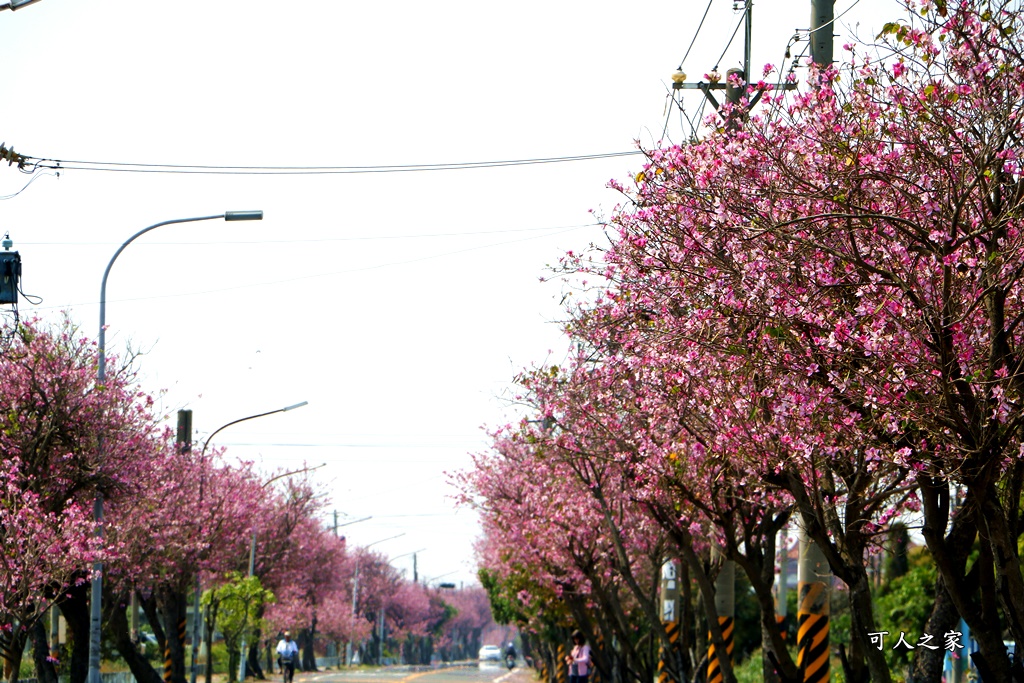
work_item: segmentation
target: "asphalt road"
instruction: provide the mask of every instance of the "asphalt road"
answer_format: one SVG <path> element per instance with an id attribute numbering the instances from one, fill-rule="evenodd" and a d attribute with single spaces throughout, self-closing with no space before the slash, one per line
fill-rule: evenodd
<path id="1" fill-rule="evenodd" d="M 296 673 L 294 683 L 414 683 L 485 683 L 532 683 L 535 679 L 533 670 L 523 667 L 518 667 L 510 671 L 500 663 L 481 664 L 462 667 L 427 669 L 420 667 L 408 667 L 400 666 L 353 670 L 311 672 L 307 674 Z M 270 679 L 270 683 L 280 683 L 280 676 L 275 676 Z"/>

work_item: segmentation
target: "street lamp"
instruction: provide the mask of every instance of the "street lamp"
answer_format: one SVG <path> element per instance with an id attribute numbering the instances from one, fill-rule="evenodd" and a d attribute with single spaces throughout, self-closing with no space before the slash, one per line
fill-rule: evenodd
<path id="1" fill-rule="evenodd" d="M 458 573 L 459 570 L 455 570 L 436 576 L 432 577 L 428 579 L 425 578 L 424 583 L 425 585 L 436 580 L 453 574 Z M 439 585 L 439 587 L 446 587 L 443 585 Z"/>
<path id="2" fill-rule="evenodd" d="M 190 679 L 190 683 L 196 683 L 197 677 L 197 661 L 200 625 L 200 611 L 201 585 L 199 572 L 197 566 L 194 602 L 192 649 Z M 210 434 L 206 440 L 200 455 L 200 460 L 203 464 L 205 475 L 205 453 L 214 436 L 224 429 L 239 423 L 278 413 L 291 411 L 309 404 L 306 400 L 301 403 L 237 419 L 223 425 Z M 202 503 L 202 482 L 200 488 L 200 506 Z M 252 569 L 250 565 L 250 577 L 252 574 Z"/>
<path id="3" fill-rule="evenodd" d="M 393 557 L 388 560 L 388 564 L 398 559 L 409 556 L 413 556 L 413 583 L 418 584 L 417 555 L 427 549 L 425 548 L 421 548 L 414 551 L 409 552 Z"/>
<path id="4" fill-rule="evenodd" d="M 0 11 L 5 10 L 11 10 L 13 11 L 38 2 L 40 0 L 11 0 L 8 2 L 0 5 Z"/>
<path id="5" fill-rule="evenodd" d="M 234 221 L 263 220 L 263 211 L 234 211 L 216 215 L 169 220 L 157 223 L 137 232 L 122 244 L 110 260 L 103 274 L 100 297 L 100 318 L 98 342 L 98 359 L 97 384 L 103 385 L 106 379 L 105 338 L 106 316 L 106 289 L 109 273 L 115 261 L 128 245 L 143 234 L 165 225 L 219 219 Z M 100 648 L 102 581 L 102 561 L 96 561 L 93 565 L 91 590 L 88 683 L 102 683 L 100 668 L 101 653 Z M 97 535 L 102 536 L 103 498 L 101 491 L 97 493 L 94 503 L 94 518 L 97 524 Z M 37 0 L 11 0 L 6 6 L 0 6 L 0 9 L 16 9 Z M 103 439 L 101 433 L 98 440 L 98 454 L 102 460 L 103 452 Z"/>
<path id="6" fill-rule="evenodd" d="M 308 405 L 306 400 L 296 404 L 234 420 L 223 425 L 213 432 L 207 439 L 201 452 L 200 458 L 202 459 L 210 443 L 215 435 L 226 428 L 242 422 L 278 413 L 290 411 Z M 271 482 L 286 475 L 296 473 L 290 472 L 270 480 Z"/>

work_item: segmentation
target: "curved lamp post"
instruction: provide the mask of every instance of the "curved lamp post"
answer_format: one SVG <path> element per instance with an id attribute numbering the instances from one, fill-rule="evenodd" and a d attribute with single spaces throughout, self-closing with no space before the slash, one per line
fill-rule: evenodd
<path id="1" fill-rule="evenodd" d="M 290 411 L 308 405 L 306 400 L 296 404 L 234 420 L 223 425 L 213 432 L 207 439 L 201 452 L 200 459 L 204 457 L 208 446 L 213 439 L 214 436 L 224 429 L 239 423 L 278 413 Z M 299 472 L 289 472 L 272 479 L 268 483 L 287 475 L 298 473 Z"/>
<path id="2" fill-rule="evenodd" d="M 166 225 L 220 219 L 227 221 L 239 221 L 262 220 L 263 211 L 235 211 L 214 215 L 170 220 L 157 223 L 135 233 L 121 245 L 110 260 L 103 274 L 100 297 L 100 320 L 98 342 L 98 360 L 97 383 L 103 385 L 106 379 L 105 338 L 106 316 L 106 289 L 109 273 L 115 261 L 128 245 L 143 234 Z M 102 583 L 102 562 L 98 561 L 93 564 L 91 590 L 88 683 L 101 683 L 100 664 L 101 653 L 100 646 Z M 102 493 L 98 493 L 94 502 L 94 518 L 98 525 L 96 535 L 102 535 L 103 506 Z M 103 440 L 101 434 L 98 440 L 98 452 L 101 460 L 103 455 Z M 19 1 L 18 5 L 28 4 Z"/>
<path id="3" fill-rule="evenodd" d="M 190 683 L 196 683 L 197 677 L 197 661 L 200 625 L 200 608 L 201 590 L 200 575 L 197 567 L 194 604 L 192 646 L 190 676 Z M 308 401 L 302 401 L 301 403 L 237 419 L 223 425 L 210 434 L 206 440 L 200 455 L 200 460 L 203 464 L 203 471 L 205 475 L 205 453 L 214 436 L 226 428 L 242 422 L 278 413 L 287 412 L 308 405 Z M 202 503 L 202 483 L 200 489 L 200 507 Z"/>

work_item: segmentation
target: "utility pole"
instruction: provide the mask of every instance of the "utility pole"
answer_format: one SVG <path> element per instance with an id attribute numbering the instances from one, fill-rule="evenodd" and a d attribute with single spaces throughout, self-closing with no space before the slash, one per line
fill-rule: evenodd
<path id="1" fill-rule="evenodd" d="M 788 608 L 787 604 L 788 588 L 788 540 L 786 530 L 784 527 L 778 534 L 778 554 L 779 567 L 776 586 L 776 619 L 782 639 L 785 640 L 787 631 L 785 623 Z"/>
<path id="2" fill-rule="evenodd" d="M 353 582 L 352 599 L 352 611 L 353 621 L 357 616 L 357 610 L 359 587 L 359 575 L 360 567 L 357 559 Z M 353 648 L 353 643 L 350 639 L 346 644 L 345 662 L 347 666 L 352 666 Z"/>
<path id="3" fill-rule="evenodd" d="M 417 558 L 417 554 L 415 551 L 413 554 L 413 572 L 414 584 L 418 584 L 418 571 Z"/>
<path id="4" fill-rule="evenodd" d="M 752 37 L 752 0 L 747 0 L 745 8 L 744 35 L 744 51 L 743 74 L 743 83 L 748 85 L 751 81 L 751 59 Z"/>
<path id="5" fill-rule="evenodd" d="M 743 94 L 750 81 L 750 57 L 752 37 L 752 0 L 746 0 L 744 10 L 744 65 L 742 69 L 727 69 L 725 83 L 720 81 L 689 83 L 685 82 L 686 74 L 679 72 L 673 76 L 673 90 L 680 90 L 695 89 L 701 90 L 715 109 L 719 109 L 721 105 L 711 92 L 713 90 L 725 90 L 726 100 L 735 106 L 739 105 Z M 743 87 L 736 87 L 730 84 L 730 76 L 735 76 L 743 80 Z M 750 104 L 751 108 L 760 96 L 760 92 Z M 730 125 L 736 125 L 735 119 L 730 119 Z"/>
<path id="6" fill-rule="evenodd" d="M 677 560 L 668 560 L 662 566 L 660 588 L 661 614 L 661 624 L 666 633 L 669 645 L 661 644 L 660 655 L 656 677 L 656 683 L 668 683 L 682 680 L 677 655 L 677 643 L 680 636 L 679 572 Z"/>
<path id="7" fill-rule="evenodd" d="M 805 520 L 801 518 L 799 534 L 798 595 L 798 633 L 797 640 L 798 656 L 797 663 L 804 683 L 827 683 L 829 679 L 829 594 L 832 575 L 828 564 L 820 548 L 807 534 Z"/>
<path id="8" fill-rule="evenodd" d="M 721 105 L 710 91 L 717 90 L 725 90 L 726 100 L 737 107 L 751 80 L 752 14 L 752 0 L 746 0 L 744 11 L 744 53 L 743 68 L 727 70 L 724 84 L 719 79 L 709 82 L 686 82 L 686 74 L 680 70 L 672 76 L 673 90 L 700 90 L 717 111 Z M 833 48 L 834 0 L 811 0 L 810 49 L 813 62 L 819 65 L 827 65 L 833 63 Z M 736 129 L 745 113 L 753 108 L 764 92 L 760 89 L 751 98 L 744 112 L 730 119 L 727 123 L 730 128 Z M 743 88 L 736 88 L 729 84 L 730 76 L 741 76 L 744 84 Z M 798 86 L 794 83 L 784 83 L 776 86 L 784 90 L 793 90 Z"/>
<path id="9" fill-rule="evenodd" d="M 201 614 L 201 583 L 199 569 L 197 566 L 196 571 L 193 605 L 193 616 L 192 639 L 189 679 L 190 683 L 196 683 L 198 674 L 198 659 L 200 646 L 202 642 L 201 631 L 202 627 Z M 184 453 L 191 450 L 192 410 L 178 410 L 177 439 L 180 451 Z M 200 457 L 200 479 L 199 504 L 202 505 L 206 471 L 205 446 Z"/>
<path id="10" fill-rule="evenodd" d="M 184 454 L 191 452 L 192 436 L 192 411 L 188 409 L 178 410 L 177 417 L 176 446 L 179 453 Z M 191 683 L 195 683 L 196 677 L 196 666 L 199 620 L 199 570 L 196 566 L 196 582 L 193 623 L 191 671 Z M 180 634 L 180 646 L 184 655 L 186 623 L 186 612 L 181 613 L 181 622 L 177 625 L 167 624 L 168 641 L 176 634 Z M 165 680 L 170 680 L 172 663 L 169 641 L 165 648 Z M 200 472 L 200 501 L 202 498 L 202 488 L 204 472 Z"/>
<path id="11" fill-rule="evenodd" d="M 50 607 L 50 656 L 55 659 L 59 659 L 59 627 L 60 613 L 58 605 Z"/>
<path id="12" fill-rule="evenodd" d="M 811 58 L 814 63 L 821 66 L 827 66 L 833 62 L 834 25 L 834 0 L 811 0 L 810 47 Z"/>

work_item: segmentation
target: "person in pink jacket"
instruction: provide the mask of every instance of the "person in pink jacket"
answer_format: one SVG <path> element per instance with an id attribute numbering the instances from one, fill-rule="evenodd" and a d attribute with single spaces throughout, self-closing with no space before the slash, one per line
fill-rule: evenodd
<path id="1" fill-rule="evenodd" d="M 586 644 L 585 638 L 580 630 L 575 630 L 572 635 L 572 639 L 574 646 L 571 651 L 570 655 L 566 657 L 566 662 L 569 667 L 569 683 L 587 683 L 592 666 L 590 645 Z"/>

